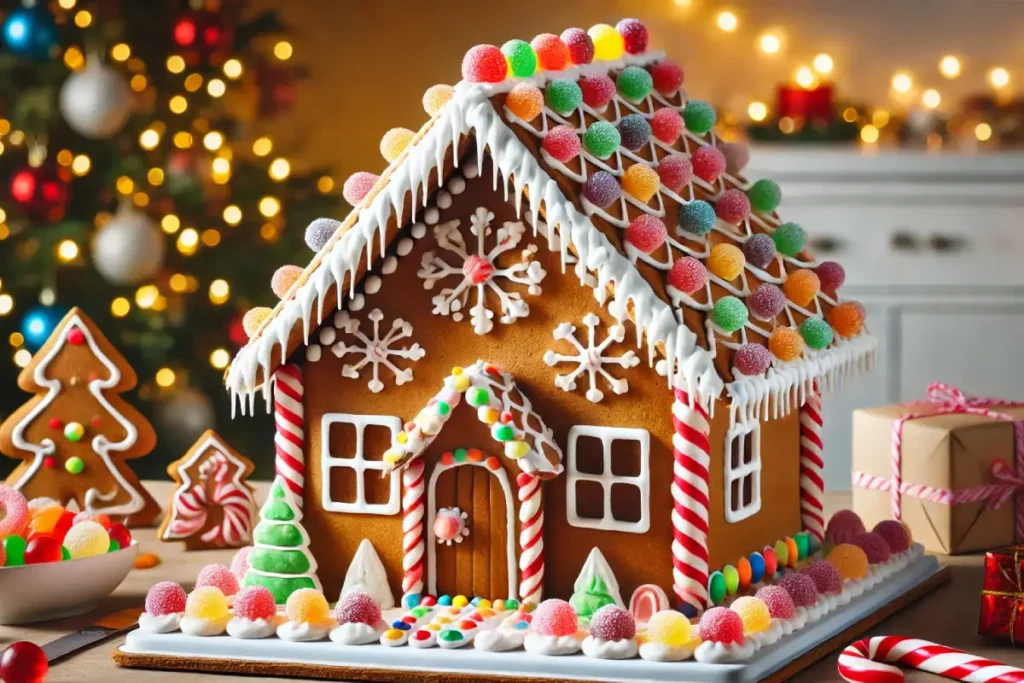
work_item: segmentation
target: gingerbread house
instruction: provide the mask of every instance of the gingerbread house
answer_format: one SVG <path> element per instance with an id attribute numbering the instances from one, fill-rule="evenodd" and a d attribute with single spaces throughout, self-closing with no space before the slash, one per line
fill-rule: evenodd
<path id="1" fill-rule="evenodd" d="M 540 601 L 541 596 L 566 598 L 593 548 L 600 549 L 624 596 L 646 583 L 664 588 L 691 615 L 707 607 L 710 572 L 801 530 L 822 539 L 821 393 L 870 365 L 876 343 L 863 327 L 863 307 L 838 297 L 843 271 L 836 263 L 819 263 L 804 249 L 805 231 L 778 215 L 779 190 L 769 179 L 752 183 L 741 174 L 746 149 L 717 138 L 712 106 L 687 97 L 680 68 L 646 46 L 646 32 L 623 37 L 613 59 L 599 36 L 588 59 L 586 41 L 535 39 L 532 51 L 478 47 L 468 53 L 458 86 L 433 86 L 423 100 L 431 119 L 418 131 L 390 130 L 381 145 L 389 166 L 379 177 L 359 173 L 345 187 L 356 208 L 341 222 L 319 221 L 306 232 L 316 257 L 284 286 L 277 307 L 247 316 L 250 340 L 231 365 L 226 380 L 236 406 L 251 412 L 258 393 L 274 405 L 276 469 L 303 507 L 302 517 L 325 593 L 338 594 L 359 547 L 372 544 L 395 598 L 447 594 Z"/>

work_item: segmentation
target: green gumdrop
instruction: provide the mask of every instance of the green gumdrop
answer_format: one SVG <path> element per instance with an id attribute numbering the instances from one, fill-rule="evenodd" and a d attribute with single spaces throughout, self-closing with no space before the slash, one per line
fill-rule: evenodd
<path id="1" fill-rule="evenodd" d="M 719 299 L 714 305 L 712 312 L 712 319 L 715 325 L 730 333 L 742 328 L 748 322 L 748 312 L 746 307 L 741 300 L 734 296 L 726 296 Z"/>
<path id="2" fill-rule="evenodd" d="M 716 113 L 713 107 L 708 103 L 703 101 L 693 100 L 688 102 L 683 112 L 683 118 L 687 129 L 691 132 L 698 135 L 702 135 L 710 131 L 714 126 L 716 122 Z"/>
<path id="3" fill-rule="evenodd" d="M 307 573 L 310 569 L 310 560 L 303 552 L 295 550 L 285 550 L 257 547 L 250 553 L 250 566 L 260 571 L 275 574 L 297 575 Z"/>
<path id="4" fill-rule="evenodd" d="M 708 590 L 710 598 L 713 604 L 718 605 L 722 603 L 726 596 L 727 588 L 724 576 L 721 571 L 714 571 L 709 578 Z"/>
<path id="5" fill-rule="evenodd" d="M 296 526 L 288 524 L 281 525 L 271 524 L 258 524 L 255 530 L 254 536 L 255 544 L 259 545 L 291 548 L 301 546 L 304 540 L 300 531 Z"/>
<path id="6" fill-rule="evenodd" d="M 615 126 L 604 120 L 593 122 L 584 135 L 584 143 L 587 149 L 600 159 L 608 159 L 620 145 L 621 139 L 619 132 Z"/>
<path id="7" fill-rule="evenodd" d="M 681 206 L 679 211 L 678 222 L 681 229 L 692 234 L 702 236 L 708 233 L 714 226 L 716 222 L 716 213 L 714 207 L 709 203 L 703 200 L 694 200 Z"/>
<path id="8" fill-rule="evenodd" d="M 261 517 L 266 520 L 281 521 L 285 522 L 294 520 L 295 516 L 295 511 L 288 503 L 283 500 L 268 500 L 261 511 Z"/>
<path id="9" fill-rule="evenodd" d="M 778 227 L 771 235 L 778 251 L 787 256 L 796 256 L 803 247 L 806 242 L 807 236 L 805 231 L 800 225 L 791 222 L 787 222 Z"/>
<path id="10" fill-rule="evenodd" d="M 514 429 L 508 425 L 503 425 L 496 430 L 495 431 L 495 438 L 500 441 L 503 442 L 509 441 L 513 439 L 515 435 Z"/>
<path id="11" fill-rule="evenodd" d="M 501 51 L 505 56 L 512 74 L 517 77 L 528 77 L 534 74 L 537 64 L 537 58 L 535 53 L 530 44 L 522 40 L 516 39 L 508 41 L 502 45 Z"/>
<path id="12" fill-rule="evenodd" d="M 548 84 L 545 91 L 545 99 L 548 106 L 555 112 L 564 116 L 571 114 L 583 102 L 582 92 L 577 82 L 564 79 L 555 79 Z"/>
<path id="13" fill-rule="evenodd" d="M 258 585 L 266 587 L 274 597 L 276 604 L 281 605 L 285 604 L 289 596 L 296 591 L 303 588 L 317 588 L 312 578 L 303 576 L 297 577 L 277 577 L 261 575 L 254 572 L 249 572 L 244 576 L 243 587 Z"/>
<path id="14" fill-rule="evenodd" d="M 755 182 L 747 191 L 748 198 L 752 208 L 755 212 L 764 213 L 770 213 L 776 209 L 781 202 L 782 194 L 778 184 L 769 179 L 762 179 Z"/>
<path id="15" fill-rule="evenodd" d="M 739 585 L 739 574 L 737 569 L 731 565 L 727 565 L 723 568 L 722 572 L 725 582 L 726 590 L 729 595 L 734 595 L 738 591 Z"/>
<path id="16" fill-rule="evenodd" d="M 487 389 L 474 387 L 476 388 L 471 389 L 469 395 L 469 402 L 471 406 L 478 407 L 488 405 L 490 401 L 490 395 Z"/>
<path id="17" fill-rule="evenodd" d="M 641 100 L 649 94 L 653 85 L 653 80 L 651 74 L 643 68 L 635 66 L 630 66 L 623 70 L 619 75 L 617 79 L 617 86 L 618 92 L 628 99 L 635 101 Z"/>
<path id="18" fill-rule="evenodd" d="M 813 349 L 820 350 L 829 346 L 833 339 L 833 330 L 825 321 L 819 318 L 808 318 L 799 326 L 800 333 L 807 345 Z"/>
<path id="19" fill-rule="evenodd" d="M 778 566 L 781 569 L 789 564 L 789 550 L 784 540 L 780 540 L 775 543 L 774 548 L 776 554 Z"/>
<path id="20" fill-rule="evenodd" d="M 107 552 L 110 553 L 119 551 L 121 548 L 120 544 L 116 539 L 111 539 L 109 547 Z"/>
<path id="21" fill-rule="evenodd" d="M 798 551 L 798 560 L 803 560 L 807 558 L 810 552 L 810 535 L 806 532 L 799 532 L 793 537 L 797 545 Z"/>
<path id="22" fill-rule="evenodd" d="M 457 448 L 453 453 L 454 460 L 460 463 L 465 461 L 468 455 L 468 451 L 464 448 Z"/>
<path id="23" fill-rule="evenodd" d="M 3 544 L 6 556 L 6 561 L 4 565 L 8 567 L 17 566 L 25 565 L 24 555 L 27 543 L 25 539 L 19 536 L 8 536 L 3 540 Z"/>
<path id="24" fill-rule="evenodd" d="M 443 401 L 439 401 L 436 405 L 438 415 L 444 416 L 450 414 L 450 406 L 447 402 Z"/>
<path id="25" fill-rule="evenodd" d="M 69 561 L 71 558 L 70 552 L 65 546 L 61 546 L 62 561 Z"/>

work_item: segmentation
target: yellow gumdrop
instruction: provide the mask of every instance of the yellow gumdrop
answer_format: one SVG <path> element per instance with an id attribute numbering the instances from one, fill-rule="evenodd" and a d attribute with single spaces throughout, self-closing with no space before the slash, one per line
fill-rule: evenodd
<path id="1" fill-rule="evenodd" d="M 73 525 L 67 533 L 63 544 L 67 549 L 72 559 L 86 558 L 107 553 L 110 547 L 110 540 L 106 529 L 98 523 L 90 520 L 86 520 Z"/>
<path id="2" fill-rule="evenodd" d="M 658 191 L 660 184 L 660 178 L 656 171 L 644 163 L 636 163 L 627 169 L 622 179 L 622 189 L 642 203 L 647 203 Z"/>
<path id="3" fill-rule="evenodd" d="M 764 631 L 770 627 L 771 617 L 768 607 L 762 600 L 749 596 L 744 596 L 735 600 L 730 608 L 742 618 L 745 633 L 754 633 Z"/>
<path id="4" fill-rule="evenodd" d="M 505 443 L 505 455 L 510 458 L 517 460 L 527 455 L 530 451 L 530 447 L 528 443 L 524 441 L 514 440 Z"/>
<path id="5" fill-rule="evenodd" d="M 492 606 L 492 602 L 486 599 L 481 599 L 476 607 L 482 612 L 485 610 L 489 610 Z"/>
<path id="6" fill-rule="evenodd" d="M 415 134 L 413 131 L 405 128 L 393 128 L 386 133 L 382 138 L 380 144 L 380 151 L 383 157 L 390 163 L 395 161 L 402 153 L 411 142 Z"/>
<path id="7" fill-rule="evenodd" d="M 678 612 L 671 610 L 663 610 L 652 615 L 647 625 L 647 642 L 654 642 L 670 646 L 680 646 L 684 645 L 692 640 L 692 627 L 688 619 Z"/>
<path id="8" fill-rule="evenodd" d="M 310 588 L 302 588 L 292 593 L 287 600 L 285 608 L 286 617 L 291 621 L 297 623 L 323 623 L 330 620 L 330 610 L 327 600 L 320 591 Z"/>
<path id="9" fill-rule="evenodd" d="M 745 263 L 745 258 L 741 249 L 734 244 L 726 243 L 719 243 L 712 248 L 707 260 L 707 267 L 710 272 L 723 280 L 732 281 L 742 273 Z"/>
<path id="10" fill-rule="evenodd" d="M 856 580 L 864 578 L 867 574 L 869 569 L 869 563 L 865 551 L 854 544 L 844 543 L 833 548 L 827 557 L 827 561 L 835 566 L 843 580 Z"/>
<path id="11" fill-rule="evenodd" d="M 470 384 L 470 378 L 465 375 L 460 375 L 455 378 L 454 385 L 454 389 L 459 392 L 465 392 L 469 388 Z"/>
<path id="12" fill-rule="evenodd" d="M 596 24 L 587 31 L 594 44 L 594 58 L 598 60 L 615 60 L 621 57 L 625 49 L 624 37 L 613 27 L 607 24 Z"/>
<path id="13" fill-rule="evenodd" d="M 204 586 L 195 589 L 187 598 L 185 612 L 186 616 L 199 619 L 221 620 L 228 616 L 229 607 L 227 598 L 219 588 L 212 586 Z"/>
<path id="14" fill-rule="evenodd" d="M 469 603 L 469 599 L 463 595 L 458 595 L 453 599 L 452 604 L 453 607 L 460 608 L 465 607 Z"/>
<path id="15" fill-rule="evenodd" d="M 429 87 L 424 93 L 422 101 L 424 109 L 429 116 L 436 116 L 446 104 L 451 100 L 454 95 L 454 88 L 446 84 L 439 84 Z"/>
<path id="16" fill-rule="evenodd" d="M 260 326 L 267 318 L 270 314 L 272 309 L 265 307 L 254 307 L 245 313 L 242 322 L 243 329 L 248 337 L 252 337 Z"/>

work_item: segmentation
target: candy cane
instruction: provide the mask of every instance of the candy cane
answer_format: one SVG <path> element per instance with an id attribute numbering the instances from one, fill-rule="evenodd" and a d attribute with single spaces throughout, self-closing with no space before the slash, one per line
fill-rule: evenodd
<path id="1" fill-rule="evenodd" d="M 424 504 L 425 494 L 424 471 L 424 458 L 417 458 L 409 463 L 402 472 L 402 481 L 404 492 L 402 500 L 403 516 L 403 569 L 404 573 L 402 583 L 403 595 L 422 594 L 423 588 L 424 561 L 425 545 L 423 523 L 425 511 Z"/>
<path id="2" fill-rule="evenodd" d="M 198 532 L 206 525 L 208 514 L 208 503 L 204 485 L 198 484 L 187 491 L 181 491 L 174 498 L 171 514 L 172 518 L 165 534 L 166 539 L 188 538 Z"/>
<path id="3" fill-rule="evenodd" d="M 707 414 L 698 402 L 691 405 L 689 395 L 676 388 L 673 406 L 673 422 L 675 430 L 673 437 L 674 466 L 671 490 L 674 503 L 672 515 L 673 529 L 672 551 L 674 584 L 673 589 L 678 597 L 698 614 L 704 610 L 708 603 L 707 585 L 708 581 L 709 475 L 710 453 L 710 426 Z"/>
<path id="4" fill-rule="evenodd" d="M 521 526 L 519 539 L 520 547 L 520 556 L 519 560 L 520 576 L 519 593 L 523 603 L 531 602 L 536 604 L 540 602 L 544 573 L 544 554 L 543 531 L 544 514 L 541 497 L 541 482 L 539 478 L 526 473 L 522 473 L 517 476 L 518 496 L 520 502 L 519 519 Z"/>
<path id="5" fill-rule="evenodd" d="M 824 494 L 822 440 L 821 396 L 819 391 L 815 390 L 809 394 L 799 413 L 800 429 L 800 468 L 801 514 L 802 527 L 816 538 L 819 543 L 824 541 L 823 498 Z"/>
<path id="6" fill-rule="evenodd" d="M 303 382 L 300 367 L 286 364 L 279 367 L 274 373 L 275 425 L 276 432 L 274 441 L 276 454 L 275 465 L 276 472 L 284 478 L 286 484 L 300 506 L 303 504 L 303 497 L 305 477 L 304 432 Z"/>
<path id="7" fill-rule="evenodd" d="M 852 683 L 900 683 L 905 680 L 903 672 L 892 664 L 899 664 L 955 680 L 977 683 L 1024 683 L 1024 670 L 1009 666 L 928 641 L 900 636 L 879 636 L 858 641 L 845 648 L 838 659 L 838 670 L 843 679 Z"/>
<path id="8" fill-rule="evenodd" d="M 240 487 L 230 478 L 231 467 L 225 454 L 219 452 L 203 465 L 211 464 L 214 471 L 213 477 L 216 483 L 211 503 L 222 508 L 223 516 L 221 524 L 211 529 L 200 537 L 205 542 L 212 542 L 229 547 L 236 547 L 247 543 L 251 538 L 253 503 L 250 492 Z"/>

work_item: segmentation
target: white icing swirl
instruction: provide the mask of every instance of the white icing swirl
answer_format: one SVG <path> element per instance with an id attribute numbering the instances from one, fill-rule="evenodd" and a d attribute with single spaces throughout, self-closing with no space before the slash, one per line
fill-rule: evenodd
<path id="1" fill-rule="evenodd" d="M 616 660 L 623 659 L 630 659 L 636 656 L 638 652 L 638 646 L 635 639 L 607 640 L 601 640 L 588 635 L 583 641 L 582 650 L 584 654 L 592 658 Z"/>
<path id="2" fill-rule="evenodd" d="M 327 637 L 332 628 L 332 622 L 317 623 L 307 622 L 298 622 L 286 621 L 277 628 L 277 634 L 279 638 L 292 642 L 309 642 L 321 640 Z"/>
<path id="3" fill-rule="evenodd" d="M 685 660 L 691 658 L 696 648 L 700 642 L 698 638 L 683 645 L 671 645 L 655 642 L 646 642 L 639 647 L 639 654 L 642 659 L 650 661 L 665 662 L 676 662 Z"/>
<path id="4" fill-rule="evenodd" d="M 528 630 L 524 629 L 500 628 L 495 630 L 485 631 L 479 634 L 474 640 L 475 648 L 490 652 L 505 652 L 518 649 L 523 647 Z"/>
<path id="5" fill-rule="evenodd" d="M 527 652 L 534 654 L 553 656 L 560 656 L 574 654 L 581 650 L 581 642 L 577 635 L 563 636 L 542 635 L 531 631 L 524 640 L 524 646 Z"/>
<path id="6" fill-rule="evenodd" d="M 785 632 L 781 622 L 776 619 L 772 619 L 769 628 L 763 631 L 747 634 L 747 638 L 754 642 L 758 649 L 775 643 L 782 638 Z"/>
<path id="7" fill-rule="evenodd" d="M 184 613 L 174 613 L 156 616 L 144 612 L 140 615 L 138 623 L 140 630 L 150 633 L 159 634 L 170 633 L 178 630 Z"/>
<path id="8" fill-rule="evenodd" d="M 261 639 L 270 637 L 275 635 L 277 626 L 280 622 L 280 618 L 276 616 L 270 619 L 262 619 L 252 620 L 241 617 L 235 616 L 228 622 L 226 630 L 228 635 L 234 638 L 243 640 L 252 639 Z"/>
<path id="9" fill-rule="evenodd" d="M 352 622 L 339 625 L 330 631 L 330 640 L 336 643 L 347 645 L 363 645 L 379 641 L 381 633 L 387 628 L 381 621 L 376 627 L 360 622 Z"/>
<path id="10" fill-rule="evenodd" d="M 180 630 L 186 635 L 204 637 L 219 636 L 225 632 L 226 625 L 230 619 L 230 614 L 221 619 L 216 620 L 212 619 L 183 616 L 180 621 Z"/>
<path id="11" fill-rule="evenodd" d="M 716 664 L 738 662 L 751 658 L 758 647 L 752 639 L 746 638 L 743 643 L 725 643 L 705 641 L 698 646 L 694 652 L 695 659 L 702 663 Z"/>

